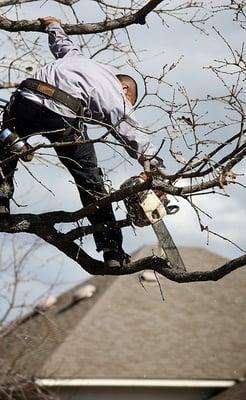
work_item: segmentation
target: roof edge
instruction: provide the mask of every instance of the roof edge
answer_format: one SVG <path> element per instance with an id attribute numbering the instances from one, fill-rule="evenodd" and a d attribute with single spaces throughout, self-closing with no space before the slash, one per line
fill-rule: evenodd
<path id="1" fill-rule="evenodd" d="M 38 378 L 34 381 L 41 387 L 74 387 L 78 386 L 105 387 L 146 387 L 157 387 L 194 388 L 227 388 L 231 387 L 235 384 L 235 380 L 198 380 L 190 379 L 192 380 L 184 379 L 95 379 L 91 378 L 77 379 L 54 379 Z"/>

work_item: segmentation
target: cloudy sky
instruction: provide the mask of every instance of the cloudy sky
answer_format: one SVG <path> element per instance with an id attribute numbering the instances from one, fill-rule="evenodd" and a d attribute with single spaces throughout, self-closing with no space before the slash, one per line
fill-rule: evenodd
<path id="1" fill-rule="evenodd" d="M 177 83 L 186 87 L 191 98 L 204 97 L 208 94 L 223 94 L 223 88 L 208 70 L 202 67 L 210 65 L 216 59 L 222 59 L 230 55 L 229 51 L 211 26 L 216 26 L 231 45 L 239 49 L 244 37 L 238 24 L 232 21 L 229 13 L 223 13 L 212 19 L 208 24 L 208 35 L 202 34 L 197 30 L 174 19 L 167 18 L 168 27 L 164 27 L 154 15 L 148 19 L 149 27 L 141 26 L 131 27 L 129 30 L 135 46 L 146 50 L 141 57 L 145 60 L 136 65 L 144 74 L 157 74 L 165 64 L 170 65 L 182 56 L 182 62 L 168 75 L 168 81 L 172 86 L 172 91 L 168 85 L 162 95 L 168 99 Z M 52 152 L 50 156 L 36 157 L 28 167 L 37 178 L 36 182 L 24 167 L 20 167 L 16 175 L 16 187 L 15 198 L 18 203 L 26 206 L 22 211 L 29 212 L 40 212 L 58 209 L 67 210 L 75 210 L 81 207 L 77 191 L 67 171 L 56 165 L 57 159 Z M 32 302 L 33 296 L 40 295 L 50 283 L 55 280 L 60 284 L 52 290 L 57 292 L 84 279 L 87 275 L 73 262 L 49 246 L 42 247 L 34 253 L 35 257 L 30 260 L 26 269 L 27 283 L 22 286 L 18 295 L 20 301 Z M 232 240 L 241 248 L 245 248 L 244 230 L 245 216 L 245 192 L 242 187 L 233 186 L 225 191 L 230 197 L 220 195 L 198 196 L 195 203 L 211 217 L 203 216 L 203 225 L 209 225 L 210 229 Z M 184 200 L 170 199 L 180 205 L 180 212 L 174 216 L 167 217 L 166 222 L 175 242 L 181 246 L 199 246 L 218 253 L 228 258 L 232 258 L 242 254 L 239 248 L 217 237 L 201 232 L 196 216 L 192 208 Z M 135 162 L 123 162 L 114 150 L 100 146 L 97 149 L 98 158 L 113 184 L 113 188 L 118 188 L 125 179 L 141 171 L 141 167 Z M 126 251 L 130 253 L 143 245 L 157 243 L 151 228 L 147 227 L 134 232 L 130 229 L 124 229 L 124 242 Z M 66 17 L 59 5 L 40 3 L 22 6 L 22 14 L 24 18 L 36 18 L 47 15 L 55 15 L 66 21 Z M 96 7 L 93 1 L 83 1 L 85 15 L 77 14 L 87 23 L 101 18 L 95 13 Z M 207 121 L 223 119 L 226 113 L 219 107 L 207 107 Z M 155 119 L 154 111 L 144 112 L 138 111 L 137 116 L 140 123 L 147 124 Z M 166 162 L 167 170 L 175 168 L 168 155 L 168 142 L 166 141 L 161 151 L 161 155 Z M 83 246 L 91 255 L 97 257 L 92 238 L 88 237 L 84 241 Z M 153 142 L 158 146 L 165 137 L 165 131 L 153 135 Z M 8 258 L 12 247 L 10 236 L 4 250 L 3 258 Z M 40 39 L 44 52 L 47 48 L 47 37 L 44 33 Z M 237 168 L 236 172 L 243 174 L 245 170 L 245 161 Z M 30 238 L 24 235 L 15 240 L 24 241 L 30 244 Z M 138 78 L 137 74 L 127 65 L 124 70 Z M 33 33 L 25 34 L 26 40 L 32 40 Z M 13 205 L 12 212 L 21 212 L 22 210 Z M 31 286 L 29 278 L 35 275 L 36 280 Z M 121 217 L 125 214 L 119 209 L 116 216 Z M 72 14 L 66 10 L 67 17 L 72 21 Z M 94 138 L 98 133 L 94 129 L 91 134 Z M 43 182 L 49 190 L 38 183 Z M 77 11 L 82 6 L 76 5 Z M 107 61 L 101 56 L 101 61 Z M 126 38 L 122 35 L 122 42 Z M 140 80 L 140 92 L 142 85 Z M 103 161 L 109 159 L 109 163 Z M 120 163 L 120 167 L 115 167 Z"/>

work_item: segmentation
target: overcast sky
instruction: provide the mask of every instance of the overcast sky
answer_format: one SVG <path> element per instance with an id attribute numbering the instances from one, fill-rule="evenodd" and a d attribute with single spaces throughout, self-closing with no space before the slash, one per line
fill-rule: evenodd
<path id="1" fill-rule="evenodd" d="M 211 73 L 203 67 L 211 64 L 214 59 L 221 59 L 229 55 L 229 51 L 215 32 L 210 27 L 208 36 L 175 20 L 167 19 L 169 27 L 163 27 L 157 17 L 149 17 L 149 29 L 145 26 L 130 27 L 129 31 L 137 47 L 146 49 L 143 62 L 138 65 L 144 73 L 157 74 L 164 64 L 171 64 L 181 56 L 184 57 L 178 66 L 169 76 L 169 82 L 175 86 L 177 81 L 186 87 L 192 98 L 205 96 L 209 93 L 222 94 L 223 88 L 215 80 Z M 34 175 L 49 188 L 49 191 L 33 180 L 25 169 L 21 166 L 16 176 L 16 188 L 15 197 L 18 203 L 25 205 L 24 212 L 40 212 L 58 209 L 75 210 L 81 206 L 77 191 L 68 173 L 60 167 L 55 165 L 57 160 L 52 154 L 45 163 L 35 158 L 30 167 Z M 234 186 L 226 191 L 231 197 L 217 196 L 202 196 L 196 200 L 199 207 L 205 210 L 213 218 L 203 217 L 204 226 L 209 224 L 210 229 L 217 232 L 238 244 L 241 248 L 245 248 L 245 192 L 242 187 Z M 182 246 L 201 246 L 229 258 L 233 258 L 242 254 L 239 249 L 227 242 L 212 236 L 208 239 L 206 233 L 201 233 L 197 219 L 191 207 L 182 200 L 178 202 L 181 209 L 177 215 L 166 217 L 166 222 L 175 242 Z M 36 274 L 38 279 L 48 283 L 53 281 L 59 274 L 58 281 L 71 285 L 84 279 L 86 275 L 76 264 L 47 245 L 40 249 L 35 255 L 35 262 L 29 263 L 27 272 L 33 271 L 33 266 L 38 267 L 47 257 L 52 259 Z M 98 157 L 103 167 L 108 170 L 109 166 L 113 169 L 108 175 L 113 184 L 114 188 L 118 188 L 125 179 L 141 171 L 141 167 L 135 162 L 123 162 L 118 168 L 114 168 L 121 160 L 114 151 L 99 145 L 97 149 Z M 239 49 L 243 39 L 243 34 L 236 23 L 231 21 L 229 13 L 224 13 L 209 22 L 209 26 L 215 25 L 232 45 Z M 124 248 L 129 253 L 146 244 L 156 244 L 156 239 L 151 228 L 147 227 L 134 232 L 130 229 L 124 229 Z M 42 16 L 55 14 L 64 19 L 60 6 L 43 3 L 24 5 L 22 9 L 24 18 L 35 18 Z M 94 14 L 96 8 L 94 2 L 82 0 L 86 14 L 82 17 L 87 23 L 100 18 Z M 151 110 L 148 115 L 145 109 L 144 114 L 139 111 L 138 116 L 139 122 L 146 124 L 156 117 Z M 98 257 L 95 251 L 92 238 L 84 238 L 84 248 L 93 256 Z M 208 120 L 220 119 L 219 113 L 222 109 L 208 108 Z M 28 301 L 33 298 L 33 292 L 29 293 L 30 285 L 29 283 L 18 293 L 21 300 L 24 293 Z M 44 284 L 36 282 L 32 287 L 39 295 L 44 289 Z M 164 132 L 153 137 L 154 143 L 158 146 L 165 136 Z M 168 161 L 167 153 L 168 147 L 166 142 L 161 152 L 162 157 Z M 44 33 L 41 37 L 43 48 L 47 48 L 47 37 Z M 245 173 L 245 161 L 238 167 L 237 172 Z M 12 212 L 21 212 L 22 210 L 13 205 Z M 25 34 L 25 37 L 31 40 L 34 34 Z M 131 68 L 127 66 L 124 70 L 128 73 L 132 73 Z M 59 292 L 65 286 L 57 286 L 55 291 Z M 117 211 L 118 218 L 124 215 L 123 211 Z M 111 157 L 110 164 L 102 161 Z M 167 170 L 172 168 L 171 161 L 167 165 Z M 166 95 L 170 96 L 170 91 L 167 87 Z M 74 5 L 79 10 L 82 5 Z M 178 199 L 171 199 L 175 204 Z M 91 131 L 92 136 L 98 133 Z M 26 240 L 30 239 L 23 235 Z"/>

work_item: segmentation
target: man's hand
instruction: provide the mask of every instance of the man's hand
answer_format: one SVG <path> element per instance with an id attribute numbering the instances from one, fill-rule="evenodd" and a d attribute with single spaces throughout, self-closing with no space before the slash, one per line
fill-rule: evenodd
<path id="1" fill-rule="evenodd" d="M 167 197 L 166 193 L 161 190 L 155 189 L 154 188 L 154 192 L 160 200 L 160 201 L 164 203 L 168 203 Z M 141 172 L 139 176 L 139 178 L 143 180 L 143 181 L 147 181 L 150 177 L 146 172 Z M 163 179 L 158 178 L 156 180 L 155 178 L 155 183 L 160 183 L 165 182 L 161 180 Z"/>
<path id="2" fill-rule="evenodd" d="M 48 17 L 38 18 L 38 19 L 43 27 L 47 27 L 49 24 L 54 23 L 59 23 L 57 24 L 61 25 L 61 20 L 60 20 L 55 17 L 51 16 L 46 16 Z"/>
<path id="3" fill-rule="evenodd" d="M 157 157 L 154 158 L 150 160 L 146 160 L 144 163 L 144 168 L 146 175 L 150 177 L 154 176 L 165 177 L 165 167 L 161 158 Z"/>
<path id="4" fill-rule="evenodd" d="M 21 154 L 20 157 L 24 162 L 28 162 L 32 161 L 33 157 L 34 156 L 32 152 L 25 153 L 33 148 L 32 147 L 28 142 L 25 142 L 25 145 L 22 147 L 21 152 L 22 153 L 23 153 L 25 154 Z"/>

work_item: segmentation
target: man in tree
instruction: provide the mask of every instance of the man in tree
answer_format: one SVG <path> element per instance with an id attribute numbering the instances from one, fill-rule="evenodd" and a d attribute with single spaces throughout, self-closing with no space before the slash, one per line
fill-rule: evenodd
<path id="1" fill-rule="evenodd" d="M 41 23 L 48 33 L 49 47 L 56 60 L 39 69 L 32 79 L 27 79 L 21 83 L 5 110 L 3 118 L 3 129 L 0 134 L 1 146 L 1 159 L 6 158 L 6 153 L 10 154 L 11 150 L 25 152 L 29 148 L 24 138 L 31 134 L 40 132 L 52 142 L 64 143 L 69 142 L 71 145 L 56 147 L 56 151 L 61 162 L 65 165 L 72 175 L 78 188 L 81 200 L 84 206 L 107 194 L 104 187 L 101 169 L 97 165 L 97 160 L 93 144 L 89 142 L 81 143 L 75 143 L 80 139 L 89 140 L 84 122 L 92 124 L 100 123 L 106 126 L 110 131 L 122 144 L 130 156 L 138 160 L 142 166 L 146 159 L 151 159 L 151 163 L 155 169 L 161 168 L 163 164 L 161 158 L 155 157 L 156 149 L 151 143 L 148 136 L 142 132 L 132 116 L 132 107 L 137 99 L 137 85 L 133 78 L 127 75 L 116 75 L 107 67 L 83 56 L 79 48 L 74 45 L 62 28 L 60 21 L 53 17 L 40 18 Z M 112 228 L 99 233 L 93 234 L 98 251 L 103 251 L 104 260 L 108 266 L 116 266 L 123 265 L 129 258 L 122 248 L 122 232 L 118 229 Z M 0 213 L 9 213 L 9 200 L 13 194 L 13 174 L 17 164 L 16 160 L 3 165 L 0 181 Z M 96 212 L 88 217 L 92 225 L 116 221 L 111 205 Z"/>

